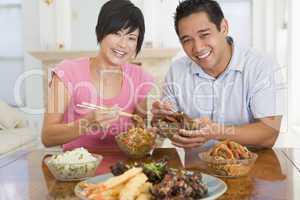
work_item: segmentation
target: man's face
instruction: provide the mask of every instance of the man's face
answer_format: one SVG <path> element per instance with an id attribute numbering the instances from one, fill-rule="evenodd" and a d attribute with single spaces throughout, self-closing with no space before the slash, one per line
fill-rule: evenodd
<path id="1" fill-rule="evenodd" d="M 180 40 L 184 50 L 187 55 L 195 62 L 203 68 L 203 70 L 209 73 L 225 69 L 228 63 L 224 62 L 224 57 L 226 49 L 226 38 L 228 31 L 228 26 L 226 20 L 223 20 L 221 24 L 221 30 L 219 31 L 214 23 L 211 22 L 205 12 L 199 12 L 183 18 L 179 21 L 178 26 L 178 31 Z"/>

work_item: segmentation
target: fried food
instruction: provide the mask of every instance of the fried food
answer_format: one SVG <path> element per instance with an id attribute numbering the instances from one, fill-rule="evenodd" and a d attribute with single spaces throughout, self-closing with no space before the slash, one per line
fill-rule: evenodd
<path id="1" fill-rule="evenodd" d="M 145 182 L 139 189 L 139 193 L 149 193 L 152 188 L 153 188 L 153 184 L 149 182 Z"/>
<path id="2" fill-rule="evenodd" d="M 215 146 L 215 147 L 210 150 L 209 155 L 213 157 L 218 160 L 225 160 L 244 159 L 249 159 L 251 156 L 251 154 L 247 147 L 241 145 L 233 141 L 226 140 L 226 141 L 221 142 Z"/>
<path id="3" fill-rule="evenodd" d="M 137 200 L 151 200 L 152 199 L 152 195 L 149 193 L 141 193 L 141 195 L 140 193 L 136 199 Z"/>
<path id="4" fill-rule="evenodd" d="M 133 165 L 129 165 L 122 162 L 118 162 L 114 165 L 110 167 L 112 174 L 114 174 L 116 176 L 123 174 L 124 172 L 133 167 L 139 167 L 143 168 L 143 172 L 148 178 L 148 182 L 155 184 L 161 182 L 161 181 L 166 173 L 167 173 L 167 162 L 168 164 L 167 158 L 163 158 L 163 159 L 157 161 L 146 163 L 134 163 Z"/>
<path id="5" fill-rule="evenodd" d="M 96 184 L 92 184 L 84 182 L 80 183 L 79 186 L 82 190 L 81 194 L 91 200 L 97 200 L 101 199 L 106 200 L 135 200 L 139 194 L 143 193 L 146 194 L 150 194 L 148 189 L 152 187 L 148 184 L 145 184 L 148 179 L 146 175 L 142 173 L 142 168 L 133 168 L 119 176 L 115 176 L 110 178 L 102 183 Z"/>
<path id="6" fill-rule="evenodd" d="M 121 191 L 119 197 L 120 200 L 135 200 L 139 193 L 139 188 L 147 181 L 147 177 L 145 174 L 141 173 L 140 173 L 128 181 L 128 182 Z"/>
<path id="7" fill-rule="evenodd" d="M 103 191 L 102 194 L 102 195 L 105 199 L 112 198 L 118 199 L 120 193 L 123 188 L 124 188 L 125 184 L 121 184 L 108 190 Z"/>
<path id="8" fill-rule="evenodd" d="M 165 137 L 171 138 L 175 135 L 178 134 L 179 129 L 193 130 L 197 130 L 199 128 L 197 122 L 182 112 L 176 112 L 166 115 L 157 116 L 151 120 L 151 122 L 152 126 L 158 128 L 160 135 L 164 136 Z"/>
<path id="9" fill-rule="evenodd" d="M 249 173 L 257 157 L 257 154 L 250 152 L 246 147 L 239 144 L 233 141 L 226 140 L 219 143 L 207 152 L 200 153 L 201 159 L 207 163 L 208 170 L 215 175 L 224 176 L 234 177 L 243 176 Z"/>
<path id="10" fill-rule="evenodd" d="M 157 199 L 161 200 L 180 199 L 198 199 L 207 196 L 207 185 L 202 182 L 202 176 L 200 172 L 193 172 L 184 170 L 180 170 L 172 168 L 167 169 L 167 174 L 163 176 L 161 181 L 157 183 L 148 182 L 149 178 L 141 170 L 141 168 L 133 167 L 120 175 L 112 177 L 102 183 L 95 184 L 83 182 L 79 184 L 80 190 L 81 188 L 80 194 L 90 200 L 153 200 Z M 153 163 L 147 167 L 157 166 Z M 155 171 L 158 169 L 151 169 Z"/>
<path id="11" fill-rule="evenodd" d="M 105 189 L 109 189 L 117 186 L 126 182 L 130 179 L 134 177 L 142 172 L 142 168 L 132 168 L 130 169 L 121 175 L 113 177 L 104 182 L 103 185 Z"/>

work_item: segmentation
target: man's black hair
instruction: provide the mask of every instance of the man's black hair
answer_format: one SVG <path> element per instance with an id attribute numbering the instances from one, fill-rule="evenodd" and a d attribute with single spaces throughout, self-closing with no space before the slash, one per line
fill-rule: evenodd
<path id="1" fill-rule="evenodd" d="M 214 23 L 219 31 L 220 31 L 221 27 L 221 23 L 224 18 L 224 15 L 222 10 L 219 4 L 214 0 L 185 0 L 180 2 L 176 9 L 176 11 L 174 17 L 174 24 L 177 35 L 179 35 L 178 28 L 178 24 L 181 19 L 189 16 L 193 14 L 201 12 L 205 12 L 212 23 Z"/>

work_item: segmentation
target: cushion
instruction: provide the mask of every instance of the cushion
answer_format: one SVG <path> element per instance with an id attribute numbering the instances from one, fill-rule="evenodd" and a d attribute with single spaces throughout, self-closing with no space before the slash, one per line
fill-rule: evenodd
<path id="1" fill-rule="evenodd" d="M 0 130 L 1 130 L 26 127 L 26 122 L 24 114 L 23 114 L 15 108 L 11 107 L 6 103 L 5 102 L 0 100 Z"/>
<path id="2" fill-rule="evenodd" d="M 0 148 L 0 155 L 2 155 L 11 151 L 17 150 L 17 149 L 26 145 L 30 144 L 38 139 L 38 135 L 36 131 L 36 130 L 28 128 L 14 128 L 16 129 L 0 130 L 0 140 L 6 142 L 1 143 Z"/>

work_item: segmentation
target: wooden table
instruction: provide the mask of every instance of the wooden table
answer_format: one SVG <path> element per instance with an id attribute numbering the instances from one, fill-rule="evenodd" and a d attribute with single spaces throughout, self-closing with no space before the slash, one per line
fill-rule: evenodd
<path id="1" fill-rule="evenodd" d="M 289 157 L 293 149 L 257 150 L 259 156 L 249 176 L 231 179 L 222 179 L 228 184 L 228 190 L 220 199 L 227 199 L 231 200 L 238 199 L 259 199 L 263 200 L 274 199 L 300 199 L 300 189 L 298 184 L 300 183 L 300 173 Z M 43 162 L 43 158 L 49 153 L 44 150 L 35 150 L 33 151 L 21 151 L 0 160 L 0 199 L 3 200 L 35 199 L 39 200 L 44 199 L 77 199 L 73 193 L 73 189 L 77 182 L 60 182 L 55 180 L 48 169 Z M 102 174 L 109 171 L 109 166 L 120 160 L 126 160 L 123 154 L 115 150 L 107 150 L 101 153 L 104 157 L 101 166 L 97 169 L 97 174 Z M 171 148 L 155 149 L 152 157 L 145 160 L 160 159 L 164 156 L 169 157 L 171 167 L 184 167 L 181 162 L 177 153 L 176 149 Z M 199 160 L 195 152 L 186 156 L 185 161 L 185 168 L 195 170 L 201 169 L 203 165 Z"/>

